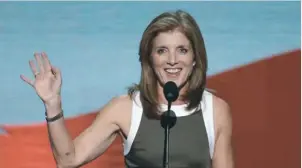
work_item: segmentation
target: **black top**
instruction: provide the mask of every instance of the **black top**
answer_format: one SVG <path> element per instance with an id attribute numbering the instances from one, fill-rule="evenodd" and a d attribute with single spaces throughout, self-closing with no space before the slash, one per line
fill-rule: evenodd
<path id="1" fill-rule="evenodd" d="M 211 168 L 211 159 L 210 155 L 208 138 L 201 109 L 192 114 L 185 116 L 177 117 L 177 121 L 173 128 L 170 129 L 169 154 L 169 164 L 170 168 Z M 125 162 L 126 168 L 163 168 L 164 144 L 165 133 L 163 128 L 161 127 L 160 120 L 150 119 L 143 114 L 140 123 L 139 127 L 129 153 L 125 157 Z"/>

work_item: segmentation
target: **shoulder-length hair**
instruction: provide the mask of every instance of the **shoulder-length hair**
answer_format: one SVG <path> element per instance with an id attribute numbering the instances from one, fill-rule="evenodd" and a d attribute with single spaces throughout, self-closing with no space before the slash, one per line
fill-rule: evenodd
<path id="1" fill-rule="evenodd" d="M 188 13 L 181 10 L 177 10 L 172 12 L 165 12 L 154 18 L 144 31 L 142 38 L 140 42 L 139 51 L 139 60 L 141 63 L 141 76 L 139 84 L 135 84 L 128 89 L 129 96 L 133 98 L 135 92 L 139 91 L 141 103 L 145 113 L 148 117 L 155 118 L 159 117 L 157 110 L 159 110 L 158 94 L 157 89 L 157 79 L 152 66 L 151 51 L 152 51 L 153 43 L 154 38 L 160 33 L 169 31 L 178 30 L 182 32 L 186 36 L 190 42 L 193 50 L 195 65 L 193 68 L 191 75 L 188 80 L 188 88 L 184 96 L 184 100 L 189 103 L 185 109 L 190 110 L 196 108 L 200 103 L 205 88 L 206 82 L 207 62 L 207 58 L 205 46 L 203 38 L 198 25 L 193 17 Z"/>

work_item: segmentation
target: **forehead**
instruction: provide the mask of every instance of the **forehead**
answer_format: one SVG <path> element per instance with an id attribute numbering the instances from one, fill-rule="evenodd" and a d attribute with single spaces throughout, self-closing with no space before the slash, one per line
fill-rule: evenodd
<path id="1" fill-rule="evenodd" d="M 160 33 L 155 37 L 153 43 L 155 48 L 156 47 L 161 46 L 165 46 L 170 47 L 182 45 L 187 46 L 191 45 L 190 44 L 190 42 L 186 36 L 181 32 L 177 30 L 173 31 L 163 32 Z"/>

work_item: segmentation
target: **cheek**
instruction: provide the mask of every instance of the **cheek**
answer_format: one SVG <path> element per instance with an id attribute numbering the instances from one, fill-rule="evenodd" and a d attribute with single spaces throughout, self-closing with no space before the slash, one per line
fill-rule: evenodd
<path id="1" fill-rule="evenodd" d="M 193 62 L 191 62 L 189 63 L 183 64 L 184 68 L 184 70 L 182 74 L 182 77 L 186 78 L 187 77 L 191 75 L 193 71 L 194 65 L 193 67 Z"/>
<path id="2" fill-rule="evenodd" d="M 193 67 L 194 60 L 194 56 L 191 52 L 186 55 L 178 57 L 181 59 L 179 60 L 183 67 L 190 69 L 194 68 Z"/>
<path id="3" fill-rule="evenodd" d="M 187 70 L 192 70 L 194 66 L 194 61 L 192 60 L 188 61 L 183 61 L 183 64 L 182 64 L 186 69 Z"/>
<path id="4" fill-rule="evenodd" d="M 152 64 L 154 68 L 154 69 L 158 69 L 162 67 L 164 64 L 163 59 L 162 61 L 158 55 L 153 55 L 152 58 Z"/>

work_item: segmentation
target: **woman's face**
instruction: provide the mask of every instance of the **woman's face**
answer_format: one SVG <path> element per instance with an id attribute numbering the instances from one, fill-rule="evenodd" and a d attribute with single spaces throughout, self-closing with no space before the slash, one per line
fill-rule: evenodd
<path id="1" fill-rule="evenodd" d="M 175 30 L 175 31 L 164 32 L 160 33 L 154 38 L 152 52 L 151 54 L 153 63 L 153 67 L 159 81 L 161 85 L 164 85 L 166 82 L 171 81 L 175 82 L 178 87 L 179 87 L 186 83 L 187 80 L 190 75 L 195 64 L 194 59 L 194 55 L 192 47 L 190 42 L 184 34 L 179 31 Z"/>

